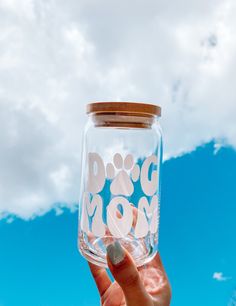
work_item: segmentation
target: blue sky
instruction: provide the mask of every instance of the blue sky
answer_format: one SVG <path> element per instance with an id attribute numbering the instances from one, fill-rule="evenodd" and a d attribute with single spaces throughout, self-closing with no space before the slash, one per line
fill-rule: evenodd
<path id="1" fill-rule="evenodd" d="M 214 143 L 210 143 L 184 156 L 167 161 L 163 168 L 160 239 L 160 249 L 164 263 L 172 285 L 173 295 L 173 306 L 210 306 L 234 305 L 229 304 L 236 288 L 236 246 L 235 242 L 236 224 L 235 220 L 236 210 L 236 191 L 235 187 L 236 175 L 236 152 L 229 148 L 222 148 L 214 155 Z M 57 215 L 52 211 L 45 215 L 30 221 L 26 221 L 16 218 L 11 224 L 3 220 L 0 223 L 0 306 L 46 306 L 99 305 L 99 297 L 85 261 L 77 251 L 77 213 L 64 208 L 63 214 Z M 221 272 L 226 280 L 217 280 L 212 278 L 215 272 Z"/>
<path id="2" fill-rule="evenodd" d="M 77 211 L 74 211 L 79 195 L 82 132 L 87 119 L 85 111 L 86 104 L 92 101 L 142 101 L 162 106 L 161 124 L 164 134 L 164 157 L 166 161 L 163 169 L 160 241 L 160 249 L 173 289 L 173 306 L 233 305 L 231 299 L 236 293 L 236 246 L 235 242 L 236 226 L 236 187 L 236 102 L 235 80 L 236 76 L 236 0 L 175 0 L 171 4 L 164 0 L 130 1 L 88 0 L 0 0 L 0 251 L 0 306 L 43 306 L 98 305 L 98 296 L 84 259 L 77 253 Z"/>

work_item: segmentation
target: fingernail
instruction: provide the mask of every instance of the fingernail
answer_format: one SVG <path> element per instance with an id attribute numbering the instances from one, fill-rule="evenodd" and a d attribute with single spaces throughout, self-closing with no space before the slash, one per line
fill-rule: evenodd
<path id="1" fill-rule="evenodd" d="M 124 250 L 122 248 L 119 242 L 117 241 L 107 246 L 107 252 L 108 256 L 111 261 L 113 265 L 116 265 L 123 261 L 123 260 L 125 256 Z"/>

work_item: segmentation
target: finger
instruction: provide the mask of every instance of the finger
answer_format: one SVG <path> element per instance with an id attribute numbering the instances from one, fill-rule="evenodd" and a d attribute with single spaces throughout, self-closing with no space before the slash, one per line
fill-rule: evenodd
<path id="1" fill-rule="evenodd" d="M 132 204 L 133 218 L 133 222 L 132 227 L 135 228 L 136 226 L 138 214 L 138 209 Z"/>
<path id="2" fill-rule="evenodd" d="M 111 281 L 105 269 L 103 268 L 101 268 L 89 262 L 88 262 L 90 269 L 96 284 L 100 295 L 102 297 L 106 291 L 107 291 L 111 284 Z"/>
<path id="3" fill-rule="evenodd" d="M 165 270 L 161 261 L 160 255 L 161 254 L 157 253 L 153 260 L 147 264 L 143 266 L 138 269 L 140 273 L 141 278 L 147 291 L 153 298 L 156 302 L 157 305 L 168 305 L 170 304 L 171 296 L 171 289 Z"/>
<path id="4" fill-rule="evenodd" d="M 141 266 L 137 269 L 141 272 L 141 271 L 146 269 L 149 268 L 154 268 L 162 272 L 162 274 L 166 276 L 166 273 L 163 265 L 161 259 L 160 254 L 158 251 L 157 253 L 153 259 L 149 262 L 143 266 Z"/>
<path id="5" fill-rule="evenodd" d="M 152 261 L 147 264 L 148 265 L 149 265 L 159 268 L 165 275 L 165 270 L 161 260 L 160 254 L 158 251 L 157 253 Z"/>
<path id="6" fill-rule="evenodd" d="M 146 291 L 139 275 L 139 273 L 132 258 L 126 250 L 122 248 L 118 241 L 114 242 L 116 243 L 110 244 L 107 248 L 107 259 L 109 268 L 111 272 L 115 279 L 122 289 L 125 296 L 126 302 L 128 306 L 149 306 L 153 305 L 151 298 Z"/>
<path id="7" fill-rule="evenodd" d="M 155 271 L 156 276 L 159 276 L 160 280 L 160 283 L 165 282 L 169 283 L 168 278 L 161 260 L 160 253 L 158 252 L 153 259 L 153 260 L 146 264 L 147 265 L 142 266 L 138 269 L 141 274 L 146 273 L 146 271 L 150 270 Z"/>

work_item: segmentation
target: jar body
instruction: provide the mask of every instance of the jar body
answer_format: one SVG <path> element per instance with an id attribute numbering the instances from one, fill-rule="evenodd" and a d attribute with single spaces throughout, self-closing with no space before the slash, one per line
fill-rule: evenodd
<path id="1" fill-rule="evenodd" d="M 84 257 L 91 262 L 103 267 L 107 267 L 106 256 L 106 246 L 118 240 L 121 245 L 129 251 L 138 266 L 145 264 L 152 259 L 158 250 L 159 215 L 160 207 L 160 179 L 162 156 L 162 138 L 161 129 L 158 121 L 155 117 L 150 124 L 138 125 L 139 119 L 127 116 L 121 120 L 116 115 L 113 121 L 110 114 L 102 122 L 114 122 L 110 124 L 98 124 L 91 115 L 84 132 L 83 143 L 81 187 L 79 205 L 79 250 Z M 137 122 L 137 124 L 115 124 L 123 120 L 130 122 Z"/>

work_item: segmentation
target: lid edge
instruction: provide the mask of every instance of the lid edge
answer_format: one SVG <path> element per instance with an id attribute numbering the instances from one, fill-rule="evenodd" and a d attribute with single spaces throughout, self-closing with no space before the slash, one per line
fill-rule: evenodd
<path id="1" fill-rule="evenodd" d="M 148 103 L 138 102 L 113 102 L 115 101 L 110 102 L 106 101 L 107 102 L 103 102 L 97 101 L 99 102 L 92 102 L 88 104 L 87 103 L 86 112 L 87 114 L 94 113 L 112 113 L 117 112 L 127 114 L 132 113 L 143 114 L 147 114 L 160 117 L 161 115 L 161 107 L 157 105 Z"/>

